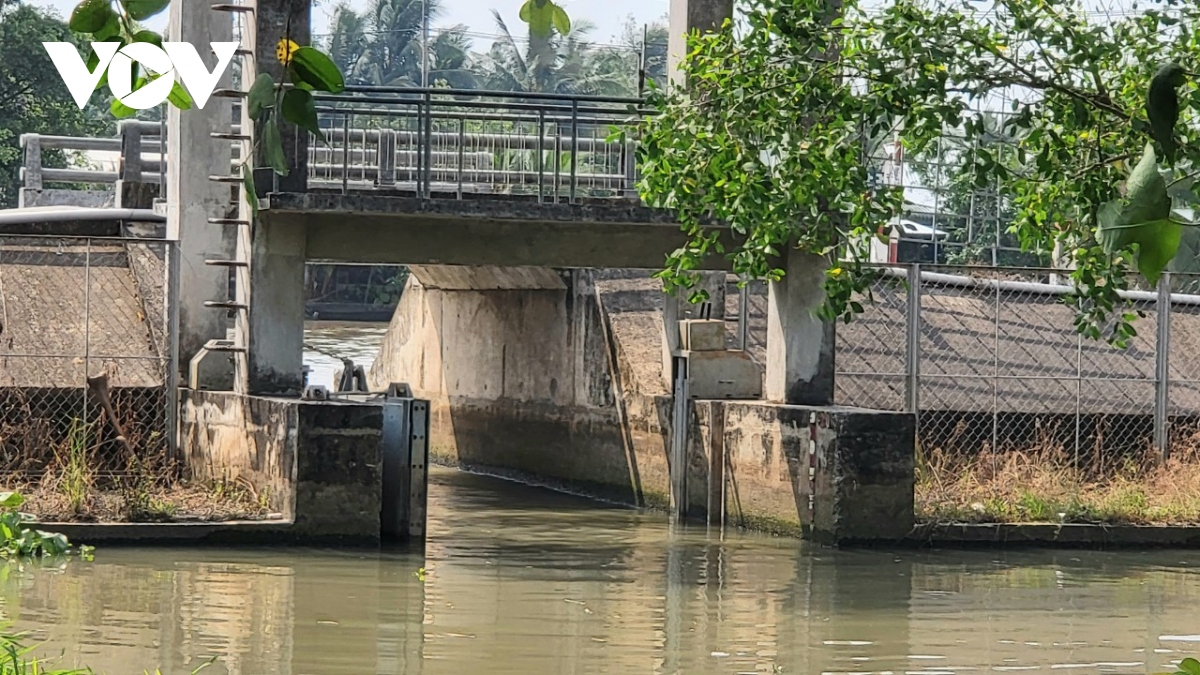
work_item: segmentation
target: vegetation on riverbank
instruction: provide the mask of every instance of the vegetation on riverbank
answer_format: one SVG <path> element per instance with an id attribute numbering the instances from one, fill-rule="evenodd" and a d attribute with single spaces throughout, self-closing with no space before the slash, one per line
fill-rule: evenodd
<path id="1" fill-rule="evenodd" d="M 916 509 L 918 521 L 933 522 L 1006 523 L 1021 522 L 1200 525 L 1200 447 L 1177 444 L 1170 459 L 1164 463 L 1150 449 L 1143 455 L 1104 462 L 1080 462 L 1061 446 L 1049 446 L 1021 451 L 985 452 L 969 457 L 936 449 L 919 453 L 916 480 Z"/>

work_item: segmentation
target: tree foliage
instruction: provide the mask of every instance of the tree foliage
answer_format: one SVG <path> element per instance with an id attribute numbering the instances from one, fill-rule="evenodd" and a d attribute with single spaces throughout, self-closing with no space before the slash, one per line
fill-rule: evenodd
<path id="1" fill-rule="evenodd" d="M 40 43 L 47 41 L 73 41 L 73 36 L 65 23 L 41 9 L 11 0 L 0 0 L 0 207 L 16 206 L 22 156 L 18 142 L 20 134 L 33 133 L 87 136 L 104 133 L 110 129 L 112 123 L 80 111 L 58 77 L 56 69 Z M 45 151 L 43 161 L 46 166 L 65 166 L 69 159 L 60 151 Z"/>
<path id="2" fill-rule="evenodd" d="M 1179 207 L 1189 202 L 1192 168 L 1200 158 L 1195 107 L 1199 93 L 1184 74 L 1194 71 L 1200 40 L 1191 29 L 1200 10 L 1194 3 L 1160 0 L 1138 11 L 1111 16 L 1092 14 L 1081 3 L 1044 0 L 998 0 L 984 13 L 968 2 L 936 5 L 905 0 L 871 11 L 851 0 L 837 17 L 828 15 L 826 0 L 753 0 L 747 4 L 744 26 L 726 25 L 719 33 L 692 36 L 682 71 L 688 85 L 654 97 L 660 114 L 647 119 L 642 130 L 643 194 L 655 203 L 678 209 L 692 241 L 671 256 L 663 277 L 669 287 L 689 285 L 699 257 L 716 252 L 730 256 L 737 271 L 758 279 L 781 276 L 776 257 L 789 246 L 827 257 L 825 316 L 850 317 L 858 307 L 850 298 L 868 287 L 875 272 L 864 265 L 875 229 L 899 213 L 902 198 L 897 189 L 875 186 L 867 171 L 880 137 L 899 136 L 909 156 L 926 152 L 946 129 L 959 129 L 974 148 L 968 175 L 977 186 L 996 185 L 1013 200 L 1011 232 L 1028 251 L 1046 252 L 1058 241 L 1071 254 L 1079 330 L 1121 344 L 1134 333 L 1127 313 L 1119 312 L 1119 292 L 1132 286 L 1135 266 L 1151 283 L 1174 255 L 1184 223 Z M 1005 153 L 976 142 L 989 132 L 986 116 L 1001 112 L 1012 143 Z M 739 238 L 735 250 L 720 251 L 715 235 L 702 226 L 709 217 L 727 222 Z M 1165 175 L 1160 182 L 1150 177 L 1150 168 Z M 1172 92 L 1181 112 L 1171 114 Z M 1171 201 L 1164 214 L 1163 191 Z"/>

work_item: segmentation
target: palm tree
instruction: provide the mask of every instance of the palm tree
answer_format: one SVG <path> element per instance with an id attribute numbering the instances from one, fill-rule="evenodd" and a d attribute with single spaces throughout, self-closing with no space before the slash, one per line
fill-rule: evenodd
<path id="1" fill-rule="evenodd" d="M 472 88 L 475 79 L 469 68 L 470 43 L 464 25 L 442 30 L 428 41 L 428 60 L 423 57 L 424 25 L 439 18 L 443 10 L 440 0 L 374 0 L 363 13 L 356 12 L 344 3 L 335 10 L 333 21 L 333 34 L 327 46 L 331 57 L 346 75 L 349 84 L 387 86 L 419 86 L 425 81 L 424 67 L 428 64 L 428 84 L 444 81 L 455 87 Z"/>
<path id="2" fill-rule="evenodd" d="M 628 93 L 628 77 L 623 81 L 620 68 L 614 68 L 612 59 L 604 58 L 586 38 L 595 26 L 586 20 L 576 21 L 566 37 L 554 30 L 542 35 L 529 32 L 524 40 L 524 48 L 515 38 L 499 13 L 493 10 L 500 36 L 487 54 L 480 70 L 480 78 L 486 88 L 500 91 L 622 95 Z"/>

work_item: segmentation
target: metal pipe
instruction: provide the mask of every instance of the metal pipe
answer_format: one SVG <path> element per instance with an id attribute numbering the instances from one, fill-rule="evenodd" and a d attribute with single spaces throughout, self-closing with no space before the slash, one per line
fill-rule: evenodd
<path id="1" fill-rule="evenodd" d="M 166 217 L 148 209 L 98 208 L 70 207 L 36 207 L 31 209 L 0 210 L 0 225 L 11 225 L 35 223 L 50 223 L 91 221 L 113 221 L 166 222 Z"/>
<path id="2" fill-rule="evenodd" d="M 1171 274 L 1167 272 L 1160 277 L 1158 284 L 1156 359 L 1156 371 L 1154 413 L 1154 441 L 1162 462 L 1167 462 L 1170 453 L 1169 440 L 1169 397 L 1170 381 L 1169 362 L 1172 301 L 1171 286 Z"/>
<path id="3" fill-rule="evenodd" d="M 923 282 L 935 284 L 971 288 L 993 289 L 997 287 L 1004 291 L 1052 295 L 1072 295 L 1075 291 L 1072 286 L 1056 285 L 1034 282 L 982 279 L 938 273 L 922 272 L 921 277 Z M 1123 299 L 1144 302 L 1156 302 L 1158 297 L 1157 292 L 1135 291 L 1118 291 L 1118 295 Z M 1171 297 L 1174 304 L 1200 306 L 1200 295 L 1172 293 Z M 886 267 L 883 272 L 888 276 L 898 278 L 908 278 L 905 268 Z"/>

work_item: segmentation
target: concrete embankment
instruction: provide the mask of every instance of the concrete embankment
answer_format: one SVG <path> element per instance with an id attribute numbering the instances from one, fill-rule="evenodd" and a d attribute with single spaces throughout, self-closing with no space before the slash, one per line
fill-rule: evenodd
<path id="1" fill-rule="evenodd" d="M 415 266 L 379 355 L 370 373 L 372 390 L 405 381 L 416 395 L 431 401 L 431 456 L 440 461 L 578 491 L 634 505 L 664 507 L 669 501 L 672 398 L 663 378 L 663 300 L 659 284 L 646 272 Z M 782 533 L 802 533 L 838 542 L 895 540 L 912 529 L 913 423 L 911 415 L 848 408 L 777 405 L 747 399 L 742 401 L 693 401 L 690 405 L 687 490 L 691 516 Z"/>

